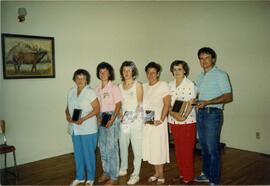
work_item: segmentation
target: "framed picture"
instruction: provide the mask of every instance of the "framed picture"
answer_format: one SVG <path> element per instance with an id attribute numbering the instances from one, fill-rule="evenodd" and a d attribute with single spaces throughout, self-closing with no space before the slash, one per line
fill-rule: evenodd
<path id="1" fill-rule="evenodd" d="M 55 70 L 54 47 L 54 37 L 31 36 L 27 35 L 9 34 L 3 33 L 2 36 L 2 44 L 3 66 L 3 75 L 4 79 L 13 79 L 36 78 L 55 78 Z"/>

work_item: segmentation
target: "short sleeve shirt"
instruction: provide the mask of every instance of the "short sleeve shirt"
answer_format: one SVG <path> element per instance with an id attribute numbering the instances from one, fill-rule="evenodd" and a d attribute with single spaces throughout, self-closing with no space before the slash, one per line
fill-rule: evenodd
<path id="1" fill-rule="evenodd" d="M 82 109 L 82 112 L 81 117 L 83 117 L 92 112 L 93 108 L 91 104 L 97 97 L 97 96 L 94 90 L 89 86 L 84 87 L 78 97 L 77 94 L 77 86 L 73 86 L 70 90 L 68 94 L 68 98 L 67 99 L 69 112 L 72 117 L 73 111 L 75 109 Z M 71 134 L 78 135 L 85 135 L 95 133 L 97 132 L 97 120 L 96 116 L 94 116 L 84 121 L 81 125 L 76 125 L 78 124 L 71 123 L 70 130 Z"/>
<path id="2" fill-rule="evenodd" d="M 120 90 L 119 87 L 110 81 L 109 81 L 107 85 L 103 88 L 102 88 L 101 84 L 96 87 L 96 90 L 98 98 L 100 105 L 100 111 L 103 112 L 107 112 L 114 111 L 115 109 L 116 103 L 117 103 L 123 100 L 123 98 Z"/>
<path id="3" fill-rule="evenodd" d="M 198 89 L 199 96 L 199 100 L 209 100 L 217 97 L 222 95 L 226 93 L 230 93 L 231 91 L 231 87 L 227 73 L 219 69 L 215 66 L 212 69 L 205 74 L 202 72 L 198 77 L 196 82 Z M 210 105 L 206 107 L 214 107 L 222 109 L 224 104 L 216 104 L 214 105 Z"/>
<path id="4" fill-rule="evenodd" d="M 169 84 L 171 99 L 171 105 L 172 107 L 175 101 L 175 100 L 188 101 L 194 98 L 196 98 L 196 92 L 194 83 L 190 80 L 185 77 L 184 78 L 180 85 L 176 87 L 176 80 L 171 81 Z M 174 124 L 187 124 L 196 123 L 196 117 L 195 108 L 192 109 L 192 110 L 185 121 L 178 121 L 174 119 L 171 115 L 169 115 L 168 120 L 169 123 Z"/>
<path id="5" fill-rule="evenodd" d="M 163 81 L 160 81 L 155 84 L 151 86 L 147 83 L 143 84 L 144 94 L 143 104 L 144 110 L 153 110 L 155 113 L 155 120 L 159 120 L 161 116 L 162 110 L 164 105 L 163 100 L 164 97 L 170 95 L 169 88 L 169 87 L 167 83 Z"/>

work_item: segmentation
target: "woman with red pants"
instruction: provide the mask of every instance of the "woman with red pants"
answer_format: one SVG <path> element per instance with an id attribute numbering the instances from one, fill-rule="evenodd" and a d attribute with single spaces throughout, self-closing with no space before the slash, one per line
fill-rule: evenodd
<path id="1" fill-rule="evenodd" d="M 188 64 L 184 61 L 177 60 L 171 63 L 170 70 L 174 76 L 174 80 L 169 83 L 171 98 L 171 105 L 173 109 L 170 112 L 168 121 L 170 125 L 171 130 L 174 140 L 176 156 L 176 159 L 179 171 L 179 178 L 183 180 L 186 184 L 193 181 L 194 175 L 194 155 L 193 155 L 195 143 L 196 127 L 196 115 L 195 110 L 190 103 L 196 96 L 196 92 L 194 83 L 190 80 L 187 77 L 189 73 L 189 69 Z M 184 113 L 182 115 L 176 111 L 174 113 L 174 105 L 176 100 L 183 101 L 188 103 Z"/>

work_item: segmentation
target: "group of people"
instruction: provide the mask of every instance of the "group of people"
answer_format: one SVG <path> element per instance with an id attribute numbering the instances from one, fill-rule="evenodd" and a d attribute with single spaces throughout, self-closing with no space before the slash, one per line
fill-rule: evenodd
<path id="1" fill-rule="evenodd" d="M 114 83 L 114 69 L 108 62 L 99 63 L 96 70 L 96 75 L 100 82 L 98 86 L 94 89 L 90 87 L 90 73 L 83 69 L 79 69 L 74 72 L 73 79 L 76 85 L 69 90 L 66 112 L 66 118 L 69 124 L 68 130 L 72 137 L 76 170 L 76 178 L 70 185 L 76 185 L 80 184 L 93 185 L 96 171 L 96 147 L 97 143 L 100 151 L 103 173 L 97 181 L 106 185 L 116 185 L 119 177 L 127 175 L 128 165 L 128 149 L 130 142 L 134 156 L 133 165 L 133 171 L 127 183 L 131 185 L 136 184 L 140 179 L 141 159 L 154 166 L 154 174 L 148 178 L 148 182 L 154 182 L 158 184 L 165 184 L 164 169 L 165 163 L 169 163 L 169 152 L 168 123 L 174 139 L 176 159 L 179 170 L 179 177 L 185 184 L 192 181 L 205 182 L 212 184 L 219 184 L 220 178 L 220 165 L 219 142 L 223 116 L 223 105 L 232 101 L 232 91 L 227 73 L 215 67 L 216 59 L 216 54 L 214 50 L 203 46 L 198 52 L 198 56 L 203 72 L 199 75 L 195 85 L 192 81 L 188 79 L 189 67 L 185 61 L 176 60 L 171 63 L 170 70 L 175 80 L 168 83 L 159 79 L 162 69 L 160 65 L 154 62 L 150 62 L 145 66 L 145 70 L 148 82 L 143 84 L 137 80 L 138 71 L 134 61 L 124 61 L 121 66 L 120 71 L 122 82 L 119 86 Z M 197 130 L 202 151 L 203 166 L 201 175 L 194 177 L 194 159 L 193 154 Z M 171 110 L 176 100 L 184 101 L 188 104 L 183 116 Z M 74 119 L 74 110 L 81 110 L 79 119 Z M 152 120 L 144 119 L 150 114 Z"/>

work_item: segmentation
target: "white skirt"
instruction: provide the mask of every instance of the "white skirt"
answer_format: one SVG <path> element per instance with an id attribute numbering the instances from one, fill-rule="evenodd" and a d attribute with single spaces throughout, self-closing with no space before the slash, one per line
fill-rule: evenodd
<path id="1" fill-rule="evenodd" d="M 145 124 L 144 126 L 143 135 L 142 156 L 142 157 L 144 161 L 148 161 L 150 164 L 157 165 L 168 163 L 170 162 L 169 155 L 169 151 L 168 130 L 167 121 L 165 118 L 165 121 L 161 124 L 157 126 L 153 125 Z"/>

